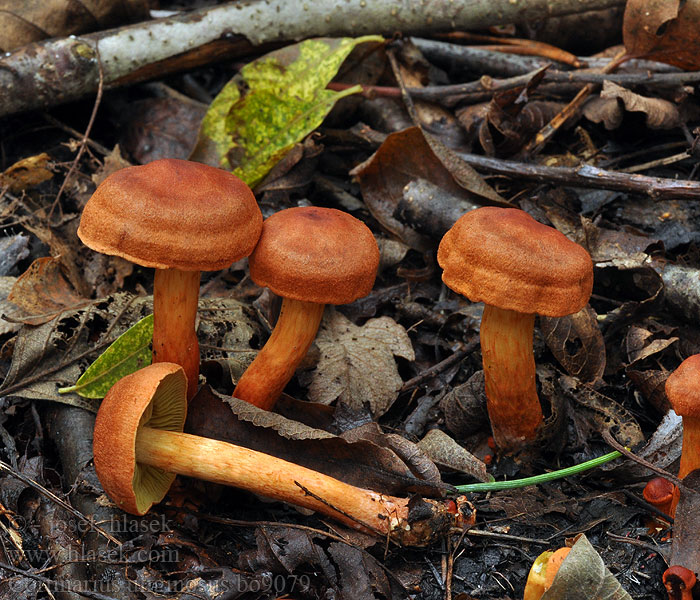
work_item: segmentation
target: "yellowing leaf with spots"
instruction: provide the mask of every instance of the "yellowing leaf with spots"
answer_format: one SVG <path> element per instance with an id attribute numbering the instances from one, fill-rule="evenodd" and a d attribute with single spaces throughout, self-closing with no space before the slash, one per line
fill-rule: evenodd
<path id="1" fill-rule="evenodd" d="M 359 85 L 340 92 L 325 89 L 354 47 L 361 43 L 384 41 L 381 36 L 365 36 L 357 38 L 325 38 L 311 39 L 270 53 L 246 65 L 222 90 L 209 107 L 201 125 L 198 142 L 190 158 L 231 171 L 253 187 L 262 180 L 269 171 L 292 147 L 320 125 L 338 99 L 362 91 Z"/>

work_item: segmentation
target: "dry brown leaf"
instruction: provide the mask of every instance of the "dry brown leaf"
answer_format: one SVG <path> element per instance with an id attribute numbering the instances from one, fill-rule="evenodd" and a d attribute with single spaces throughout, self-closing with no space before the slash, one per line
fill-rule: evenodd
<path id="1" fill-rule="evenodd" d="M 623 107 L 626 112 L 640 112 L 644 114 L 646 126 L 652 129 L 669 129 L 679 126 L 681 122 L 680 114 L 676 105 L 665 99 L 647 97 L 637 94 L 610 81 L 605 81 L 599 97 L 586 104 L 583 110 L 584 116 L 595 123 L 603 123 L 607 130 L 618 128 L 622 122 L 624 114 Z"/>
<path id="2" fill-rule="evenodd" d="M 595 312 L 590 306 L 586 306 L 578 313 L 559 318 L 540 316 L 540 327 L 547 345 L 560 363 L 568 373 L 593 386 L 601 382 L 606 362 L 605 343 L 597 322 L 597 316 Z"/>
<path id="3" fill-rule="evenodd" d="M 684 566 L 694 571 L 700 563 L 700 469 L 696 469 L 685 476 L 683 480 L 684 485 L 680 490 L 680 496 L 674 516 L 673 537 L 669 564 Z"/>
<path id="4" fill-rule="evenodd" d="M 16 281 L 7 299 L 24 311 L 24 315 L 11 315 L 24 323 L 32 325 L 39 325 L 49 321 L 66 310 L 75 309 L 85 305 L 91 301 L 79 295 L 66 279 L 60 260 L 50 257 L 42 257 L 34 261 L 25 272 Z"/>
<path id="5" fill-rule="evenodd" d="M 628 330 L 625 341 L 627 356 L 629 362 L 628 367 L 664 350 L 679 340 L 679 337 L 660 338 L 654 339 L 657 334 L 645 328 L 634 325 Z"/>
<path id="6" fill-rule="evenodd" d="M 623 27 L 623 37 L 626 50 L 629 55 L 642 56 L 677 66 L 687 70 L 697 70 L 700 66 L 700 0 L 628 0 L 625 11 Z"/>
<path id="7" fill-rule="evenodd" d="M 354 440 L 334 435 L 326 431 L 314 428 L 272 412 L 262 410 L 234 397 L 219 394 L 204 385 L 191 401 L 185 430 L 189 433 L 226 441 L 270 454 L 326 474 L 354 485 L 386 493 L 399 494 L 414 492 L 433 496 L 438 495 L 446 489 L 439 479 L 427 480 L 420 477 L 413 464 L 408 463 L 393 450 L 387 440 L 378 435 L 373 439 L 361 438 Z"/>
<path id="8" fill-rule="evenodd" d="M 631 600 L 631 596 L 626 592 L 605 565 L 602 559 L 584 535 L 581 534 L 562 563 L 551 586 L 542 596 L 542 600 L 579 600 L 583 598 L 587 600 Z"/>
<path id="9" fill-rule="evenodd" d="M 356 326 L 339 312 L 330 309 L 325 316 L 316 339 L 320 352 L 320 358 L 316 369 L 308 375 L 309 383 L 308 395 L 311 400 L 327 404 L 337 399 L 356 409 L 367 404 L 375 417 L 381 416 L 393 404 L 403 383 L 398 371 L 394 356 L 398 356 L 408 360 L 414 360 L 414 352 L 409 338 L 404 328 L 389 317 L 372 318 L 362 326 Z"/>
<path id="10" fill-rule="evenodd" d="M 498 204 L 507 204 L 481 177 L 477 172 L 435 137 L 417 127 L 412 127 L 389 135 L 374 155 L 352 170 L 350 174 L 358 178 L 365 203 L 382 227 L 416 250 L 423 251 L 433 246 L 434 242 L 398 220 L 393 216 L 403 197 L 405 186 L 414 180 L 423 179 L 437 186 L 458 199 L 468 201 L 476 194 Z"/>
<path id="11" fill-rule="evenodd" d="M 49 154 L 42 153 L 37 155 L 25 158 L 18 161 L 6 169 L 0 176 L 0 187 L 7 187 L 12 193 L 18 193 L 26 189 L 39 184 L 52 178 L 53 174 L 49 169 Z"/>
<path id="12" fill-rule="evenodd" d="M 102 29 L 128 21 L 147 20 L 149 13 L 148 0 L 24 0 L 20 2 L 16 0 L 0 0 L 0 50 L 7 51 L 49 37 L 64 36 Z"/>
<path id="13" fill-rule="evenodd" d="M 469 452 L 443 431 L 439 429 L 431 429 L 417 445 L 438 465 L 456 471 L 468 474 L 482 482 L 490 482 L 494 479 L 487 471 L 486 464 Z"/>

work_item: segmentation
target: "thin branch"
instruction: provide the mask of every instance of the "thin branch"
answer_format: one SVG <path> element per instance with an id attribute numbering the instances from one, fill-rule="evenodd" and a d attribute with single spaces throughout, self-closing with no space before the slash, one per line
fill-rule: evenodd
<path id="1" fill-rule="evenodd" d="M 396 2 L 392 0 L 317 0 L 302 4 L 285 0 L 251 0 L 246 2 L 232 2 L 175 16 L 75 38 L 55 39 L 21 48 L 0 60 L 0 116 L 74 100 L 97 91 L 99 80 L 98 54 L 103 62 L 105 88 L 134 83 L 219 60 L 244 55 L 282 43 L 318 36 L 356 36 L 373 33 L 427 34 L 458 29 L 477 29 L 499 24 L 528 22 L 550 17 L 624 5 L 624 0 L 530 0 L 526 3 L 509 0 L 465 0 L 458 2 Z"/>
<path id="2" fill-rule="evenodd" d="M 38 483 L 18 472 L 5 462 L 0 460 L 0 470 L 23 482 L 37 491 L 52 501 L 56 503 L 82 521 L 88 524 L 90 528 L 115 544 L 121 545 L 121 542 L 115 538 L 105 530 L 96 525 L 88 518 L 69 504 Z"/>
<path id="3" fill-rule="evenodd" d="M 551 167 L 515 161 L 503 160 L 459 152 L 458 156 L 473 167 L 494 173 L 520 179 L 528 179 L 550 184 L 556 184 L 599 189 L 616 190 L 631 193 L 645 194 L 656 200 L 700 200 L 700 182 L 647 176 L 605 170 L 586 164 L 576 167 Z"/>

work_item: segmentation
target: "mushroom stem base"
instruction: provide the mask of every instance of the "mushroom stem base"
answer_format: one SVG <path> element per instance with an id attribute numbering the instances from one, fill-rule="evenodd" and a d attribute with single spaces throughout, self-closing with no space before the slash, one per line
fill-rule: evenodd
<path id="1" fill-rule="evenodd" d="M 537 427 L 541 424 L 543 417 L 536 389 L 535 365 L 532 345 L 535 315 L 506 310 L 485 304 L 481 325 L 480 334 L 488 412 L 496 445 L 500 450 L 516 450 L 535 438 Z"/>
<path id="2" fill-rule="evenodd" d="M 269 339 L 240 379 L 232 395 L 266 410 L 272 409 L 284 388 L 294 374 L 298 366 L 305 356 L 315 337 L 326 305 L 284 298 L 278 320 Z"/>
<path id="3" fill-rule="evenodd" d="M 187 377 L 188 387 L 187 392 L 188 400 L 192 398 L 197 391 L 199 374 L 199 347 L 195 327 L 198 304 L 200 275 L 200 271 L 183 271 L 176 269 L 155 269 L 153 298 L 154 308 L 153 356 L 153 362 L 170 362 L 182 366 Z"/>
<path id="4" fill-rule="evenodd" d="M 144 427 L 139 430 L 136 440 L 136 462 L 161 468 L 165 471 L 244 489 L 272 499 L 284 501 L 320 512 L 357 529 L 389 534 L 399 525 L 407 526 L 408 500 L 384 495 L 347 484 L 326 475 L 276 457 L 225 442 L 188 434 Z"/>

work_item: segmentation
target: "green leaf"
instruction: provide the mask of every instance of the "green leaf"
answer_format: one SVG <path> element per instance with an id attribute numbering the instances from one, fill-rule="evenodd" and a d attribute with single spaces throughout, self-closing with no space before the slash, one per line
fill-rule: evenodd
<path id="1" fill-rule="evenodd" d="M 149 315 L 139 321 L 120 336 L 92 363 L 80 377 L 74 386 L 61 388 L 57 391 L 61 394 L 73 392 L 85 398 L 103 398 L 111 387 L 121 378 L 151 363 L 152 357 L 150 346 L 153 334 L 153 315 Z"/>
<path id="2" fill-rule="evenodd" d="M 383 37 L 373 35 L 356 38 L 325 38 L 311 39 L 270 53 L 246 65 L 222 90 L 209 107 L 201 125 L 198 143 L 189 159 L 214 165 L 232 171 L 252 188 L 261 181 L 269 171 L 292 147 L 320 125 L 338 99 L 362 91 L 359 85 L 340 92 L 325 89 L 355 45 L 365 42 L 383 42 Z"/>

